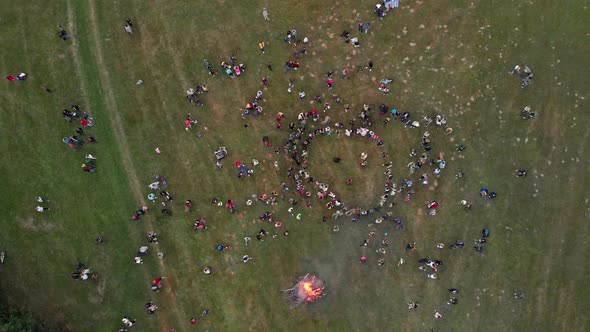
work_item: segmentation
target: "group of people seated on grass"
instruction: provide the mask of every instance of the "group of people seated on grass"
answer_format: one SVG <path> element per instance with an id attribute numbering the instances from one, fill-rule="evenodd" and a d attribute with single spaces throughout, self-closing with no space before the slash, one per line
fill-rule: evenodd
<path id="1" fill-rule="evenodd" d="M 531 69 L 527 66 L 522 67 L 519 65 L 517 65 L 509 72 L 512 76 L 512 74 L 516 74 L 522 79 L 521 82 L 521 88 L 527 88 L 532 81 L 534 75 Z"/>
<path id="2" fill-rule="evenodd" d="M 86 280 L 90 279 L 94 280 L 98 280 L 99 278 L 98 274 L 93 273 L 90 269 L 85 267 L 84 263 L 79 262 L 75 267 L 75 271 L 71 275 L 72 279 Z"/>
<path id="3" fill-rule="evenodd" d="M 347 104 L 341 105 L 345 114 L 352 115 L 348 122 L 331 121 L 329 116 L 320 116 L 322 105 L 324 113 L 331 111 L 330 102 L 322 103 L 319 93 L 312 102 L 319 104 L 319 111 L 314 108 L 308 111 L 299 113 L 298 118 L 289 124 L 289 136 L 282 148 L 292 161 L 286 175 L 295 183 L 294 191 L 289 191 L 287 184 L 282 184 L 284 191 L 298 195 L 298 199 L 290 198 L 288 212 L 299 221 L 303 215 L 294 211 L 300 206 L 312 207 L 313 195 L 325 203 L 325 207 L 333 212 L 333 218 L 348 217 L 354 222 L 377 214 L 376 224 L 391 222 L 397 230 L 403 231 L 404 223 L 390 213 L 381 210 L 396 205 L 395 195 L 401 195 L 404 201 L 409 201 L 419 186 L 412 186 L 418 182 L 423 187 L 429 186 L 433 178 L 438 178 L 447 164 L 442 153 L 433 156 L 431 151 L 436 144 L 429 131 L 425 131 L 415 148 L 425 150 L 419 157 L 415 149 L 411 149 L 410 156 L 414 159 L 408 167 L 409 175 L 399 175 L 399 183 L 394 182 L 393 163 L 385 151 L 358 153 L 354 163 L 361 169 L 367 169 L 369 164 L 377 161 L 384 166 L 384 184 L 379 206 L 365 209 L 350 206 L 336 195 L 327 183 L 311 176 L 308 169 L 309 163 L 308 157 L 311 144 L 319 136 L 342 138 L 365 138 L 380 150 L 385 144 L 375 132 L 377 115 L 381 117 L 385 126 L 393 119 L 408 129 L 427 127 L 434 121 L 436 129 L 449 136 L 454 131 L 446 125 L 446 118 L 443 114 L 413 118 L 409 111 L 400 111 L 382 102 L 374 111 L 370 103 L 365 103 L 355 112 L 348 113 L 352 108 Z M 156 176 L 156 181 L 148 186 L 152 190 L 147 197 L 151 203 L 161 203 L 163 215 L 173 215 L 169 204 L 174 200 L 166 189 L 167 185 L 165 178 Z M 222 61 L 219 68 L 228 76 L 234 78 L 242 75 L 246 69 L 245 64 L 237 64 L 235 56 L 230 56 L 228 62 Z M 443 264 L 442 260 L 423 258 L 419 263 L 427 278 L 436 279 L 438 271 Z M 256 95 L 243 109 L 242 117 L 249 115 L 263 115 L 263 109 L 260 103 L 263 99 L 263 93 L 260 89 Z M 245 202 L 247 207 L 258 201 L 272 205 L 278 204 L 278 192 L 274 191 L 270 194 L 254 195 Z M 206 85 L 202 84 L 186 91 L 188 101 L 195 106 L 203 104 L 197 96 L 208 93 Z M 381 20 L 389 10 L 399 6 L 399 0 L 385 0 L 375 6 L 375 13 Z M 284 38 L 286 44 L 309 44 L 309 38 L 299 39 L 296 30 L 290 29 Z M 522 87 L 529 86 L 533 76 L 529 68 L 516 66 L 513 71 L 523 77 Z M 235 214 L 237 207 L 234 199 L 222 200 L 215 198 L 211 202 Z M 271 212 L 265 212 L 260 218 L 260 222 L 267 222 L 279 229 L 284 224 L 274 219 Z M 252 175 L 255 171 L 240 162 L 235 162 L 239 177 Z M 386 96 L 390 91 L 391 78 L 384 78 L 375 87 Z M 486 231 L 476 242 L 474 248 L 476 252 L 482 253 L 490 231 Z M 360 47 L 359 37 L 353 37 L 347 30 L 340 36 L 354 47 Z M 207 229 L 204 216 L 200 216 L 193 222 L 193 229 L 200 232 Z M 221 148 L 214 152 L 217 167 L 222 168 L 222 162 L 228 151 Z M 141 246 L 134 259 L 136 264 L 142 264 L 144 255 L 148 254 L 148 246 Z M 289 60 L 285 62 L 285 73 L 302 68 L 298 61 Z M 282 149 L 273 147 L 269 136 L 265 135 L 261 141 L 278 155 Z M 384 255 L 390 240 L 384 237 L 376 255 Z M 331 89 L 335 85 L 331 70 L 324 81 L 326 89 Z M 430 214 L 435 216 L 439 201 L 431 201 L 426 205 Z M 255 236 L 257 240 L 264 241 L 271 233 L 262 228 Z M 145 304 L 147 314 L 154 314 L 158 308 L 152 301 Z M 216 245 L 215 249 L 219 252 L 230 250 L 232 245 L 224 242 Z M 203 63 L 210 75 L 216 75 L 216 70 L 206 58 Z M 148 243 L 158 244 L 157 234 L 152 230 L 148 235 Z M 309 54 L 306 47 L 295 51 L 294 56 L 300 58 Z M 360 247 L 365 248 L 376 235 L 372 228 L 369 236 Z M 134 215 L 133 220 L 138 220 L 149 209 L 142 207 Z M 285 116 L 282 112 L 277 117 L 276 129 L 281 129 Z M 371 72 L 375 64 L 370 60 L 367 65 L 359 66 L 357 71 L 365 69 Z M 459 250 L 465 245 L 462 240 L 458 240 L 448 247 Z M 487 200 L 496 198 L 496 193 L 482 189 Z M 187 131 L 194 124 L 191 116 L 186 116 L 185 125 Z M 134 326 L 135 320 L 125 317 L 122 322 L 128 327 Z M 65 120 L 77 117 L 78 111 L 64 113 Z M 192 201 L 185 200 L 185 213 L 191 213 Z M 208 265 L 203 268 L 204 275 L 213 274 L 213 267 Z M 420 308 L 420 303 L 412 301 L 407 306 L 411 310 Z M 370 262 L 369 253 L 362 253 L 361 263 Z M 369 33 L 370 24 L 363 24 L 360 33 Z M 379 266 L 387 264 L 383 256 L 375 260 Z M 306 101 L 306 93 L 302 91 L 298 93 L 299 100 Z M 333 160 L 337 165 L 343 161 L 342 156 L 334 156 Z M 343 100 L 334 94 L 329 94 L 335 97 L 336 108 Z M 348 79 L 348 68 L 342 70 L 342 79 Z M 243 255 L 242 262 L 247 263 L 252 259 L 249 255 Z M 290 79 L 288 93 L 295 86 L 294 79 Z M 152 285 L 152 290 L 160 290 L 160 278 L 157 284 Z M 526 177 L 526 171 L 518 170 L 517 176 Z M 456 151 L 462 153 L 466 147 L 461 144 Z M 354 185 L 351 179 L 343 179 L 347 185 Z M 266 86 L 269 80 L 264 76 L 261 83 Z M 408 245 L 410 251 L 415 250 L 415 243 Z M 253 168 L 258 164 L 258 159 L 252 159 Z M 448 303 L 457 304 L 457 299 L 453 297 Z M 250 237 L 245 236 L 245 244 L 249 245 Z M 334 225 L 333 231 L 339 231 L 338 225 Z M 529 108 L 525 116 L 532 116 Z M 289 230 L 285 230 L 282 235 L 287 236 Z M 435 318 L 443 317 L 437 312 Z M 264 52 L 264 43 L 259 47 Z M 272 71 L 271 63 L 266 66 Z M 279 169 L 277 162 L 274 168 Z M 159 191 L 160 198 L 155 194 Z M 419 169 L 420 174 L 414 174 Z M 398 264 L 403 264 L 402 258 Z M 298 205 L 299 200 L 304 204 Z"/>
<path id="4" fill-rule="evenodd" d="M 220 63 L 220 67 L 221 71 L 225 73 L 229 77 L 233 79 L 242 75 L 242 73 L 246 71 L 246 65 L 242 63 L 237 63 L 237 58 L 233 55 L 231 55 L 228 60 L 228 62 L 222 61 Z M 211 76 L 215 76 L 216 72 L 208 59 L 204 59 L 203 64 L 206 69 Z"/>

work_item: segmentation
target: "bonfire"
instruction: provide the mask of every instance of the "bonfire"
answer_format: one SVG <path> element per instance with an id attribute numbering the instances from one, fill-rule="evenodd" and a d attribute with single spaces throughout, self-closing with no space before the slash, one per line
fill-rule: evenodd
<path id="1" fill-rule="evenodd" d="M 304 303 L 308 303 L 307 304 L 315 302 L 323 296 L 324 296 L 324 285 L 323 281 L 315 276 L 311 276 L 308 274 L 304 276 L 299 278 L 298 278 L 294 286 L 288 289 L 284 290 L 287 298 L 290 302 L 292 308 L 300 305 Z"/>

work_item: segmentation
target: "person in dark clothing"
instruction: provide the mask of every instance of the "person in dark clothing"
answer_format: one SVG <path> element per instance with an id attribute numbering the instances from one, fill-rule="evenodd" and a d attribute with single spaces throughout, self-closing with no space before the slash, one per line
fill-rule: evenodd
<path id="1" fill-rule="evenodd" d="M 67 41 L 69 38 L 69 36 L 67 32 L 59 25 L 58 26 L 58 35 L 62 40 Z"/>

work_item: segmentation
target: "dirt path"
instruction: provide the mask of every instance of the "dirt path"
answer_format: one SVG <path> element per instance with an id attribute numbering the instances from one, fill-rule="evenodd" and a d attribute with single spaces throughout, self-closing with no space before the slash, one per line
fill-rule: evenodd
<path id="1" fill-rule="evenodd" d="M 119 149 L 123 166 L 127 175 L 129 185 L 134 199 L 139 202 L 143 202 L 141 186 L 127 143 L 127 138 L 122 123 L 117 106 L 109 72 L 107 67 L 104 62 L 103 49 L 101 42 L 94 1 L 89 1 L 88 23 L 90 28 L 90 32 L 94 41 L 95 58 L 107 111 Z M 167 330 L 171 327 L 170 322 L 175 320 L 170 317 L 170 313 L 174 313 L 180 319 L 179 310 L 176 304 L 176 295 L 174 291 L 169 292 L 163 292 L 160 303 L 161 308 L 158 314 L 160 330 Z M 159 270 L 158 275 L 167 276 L 166 267 L 163 261 L 159 260 L 158 268 Z M 74 57 L 78 72 L 81 67 L 78 51 L 74 49 Z M 152 229 L 152 223 L 146 218 L 144 225 L 146 229 Z M 68 1 L 68 15 L 71 20 L 71 3 Z M 147 281 L 151 279 L 146 270 L 146 275 Z M 82 87 L 85 92 L 84 86 Z"/>

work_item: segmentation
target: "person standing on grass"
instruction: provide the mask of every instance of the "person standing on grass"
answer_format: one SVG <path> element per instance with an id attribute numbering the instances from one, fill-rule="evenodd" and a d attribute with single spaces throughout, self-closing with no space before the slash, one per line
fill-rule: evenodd
<path id="1" fill-rule="evenodd" d="M 260 41 L 258 45 L 259 47 L 259 48 L 264 55 L 265 52 L 264 47 L 265 49 L 265 43 L 262 41 Z"/>
<path id="2" fill-rule="evenodd" d="M 264 20 L 267 21 L 269 21 L 269 14 L 266 8 L 263 8 L 263 12 L 262 12 Z"/>
<path id="3" fill-rule="evenodd" d="M 158 291 L 160 290 L 162 286 L 161 284 L 162 280 L 165 277 L 157 277 L 159 278 L 155 278 L 152 282 L 152 288 L 151 286 L 152 291 Z"/>
<path id="4" fill-rule="evenodd" d="M 328 88 L 331 89 L 333 84 L 333 79 L 329 78 L 325 81 L 325 82 Z"/>
<path id="5" fill-rule="evenodd" d="M 130 327 L 132 327 L 135 323 L 136 321 L 137 320 L 126 317 L 123 317 L 122 322 L 125 326 Z"/>
<path id="6" fill-rule="evenodd" d="M 62 40 L 67 41 L 69 39 L 69 35 L 64 28 L 60 26 L 62 25 L 58 25 L 58 35 Z"/>
<path id="7" fill-rule="evenodd" d="M 126 21 L 126 23 L 124 27 L 125 31 L 131 35 L 133 34 L 132 29 L 133 24 L 130 18 L 127 18 Z"/>
<path id="8" fill-rule="evenodd" d="M 45 198 L 40 196 L 36 196 L 38 197 L 35 197 L 35 200 L 40 203 L 43 203 L 48 202 L 48 199 Z"/>
<path id="9" fill-rule="evenodd" d="M 145 304 L 146 312 L 148 314 L 154 314 L 158 308 L 158 306 L 154 304 L 154 303 L 150 301 L 151 302 L 149 302 Z"/>
<path id="10" fill-rule="evenodd" d="M 342 71 L 341 78 L 342 79 L 348 78 L 348 76 L 349 70 L 346 68 L 345 67 Z"/>
<path id="11" fill-rule="evenodd" d="M 54 92 L 46 86 L 44 85 L 42 85 L 41 88 L 42 90 L 46 91 L 46 92 L 51 94 L 52 93 Z"/>

